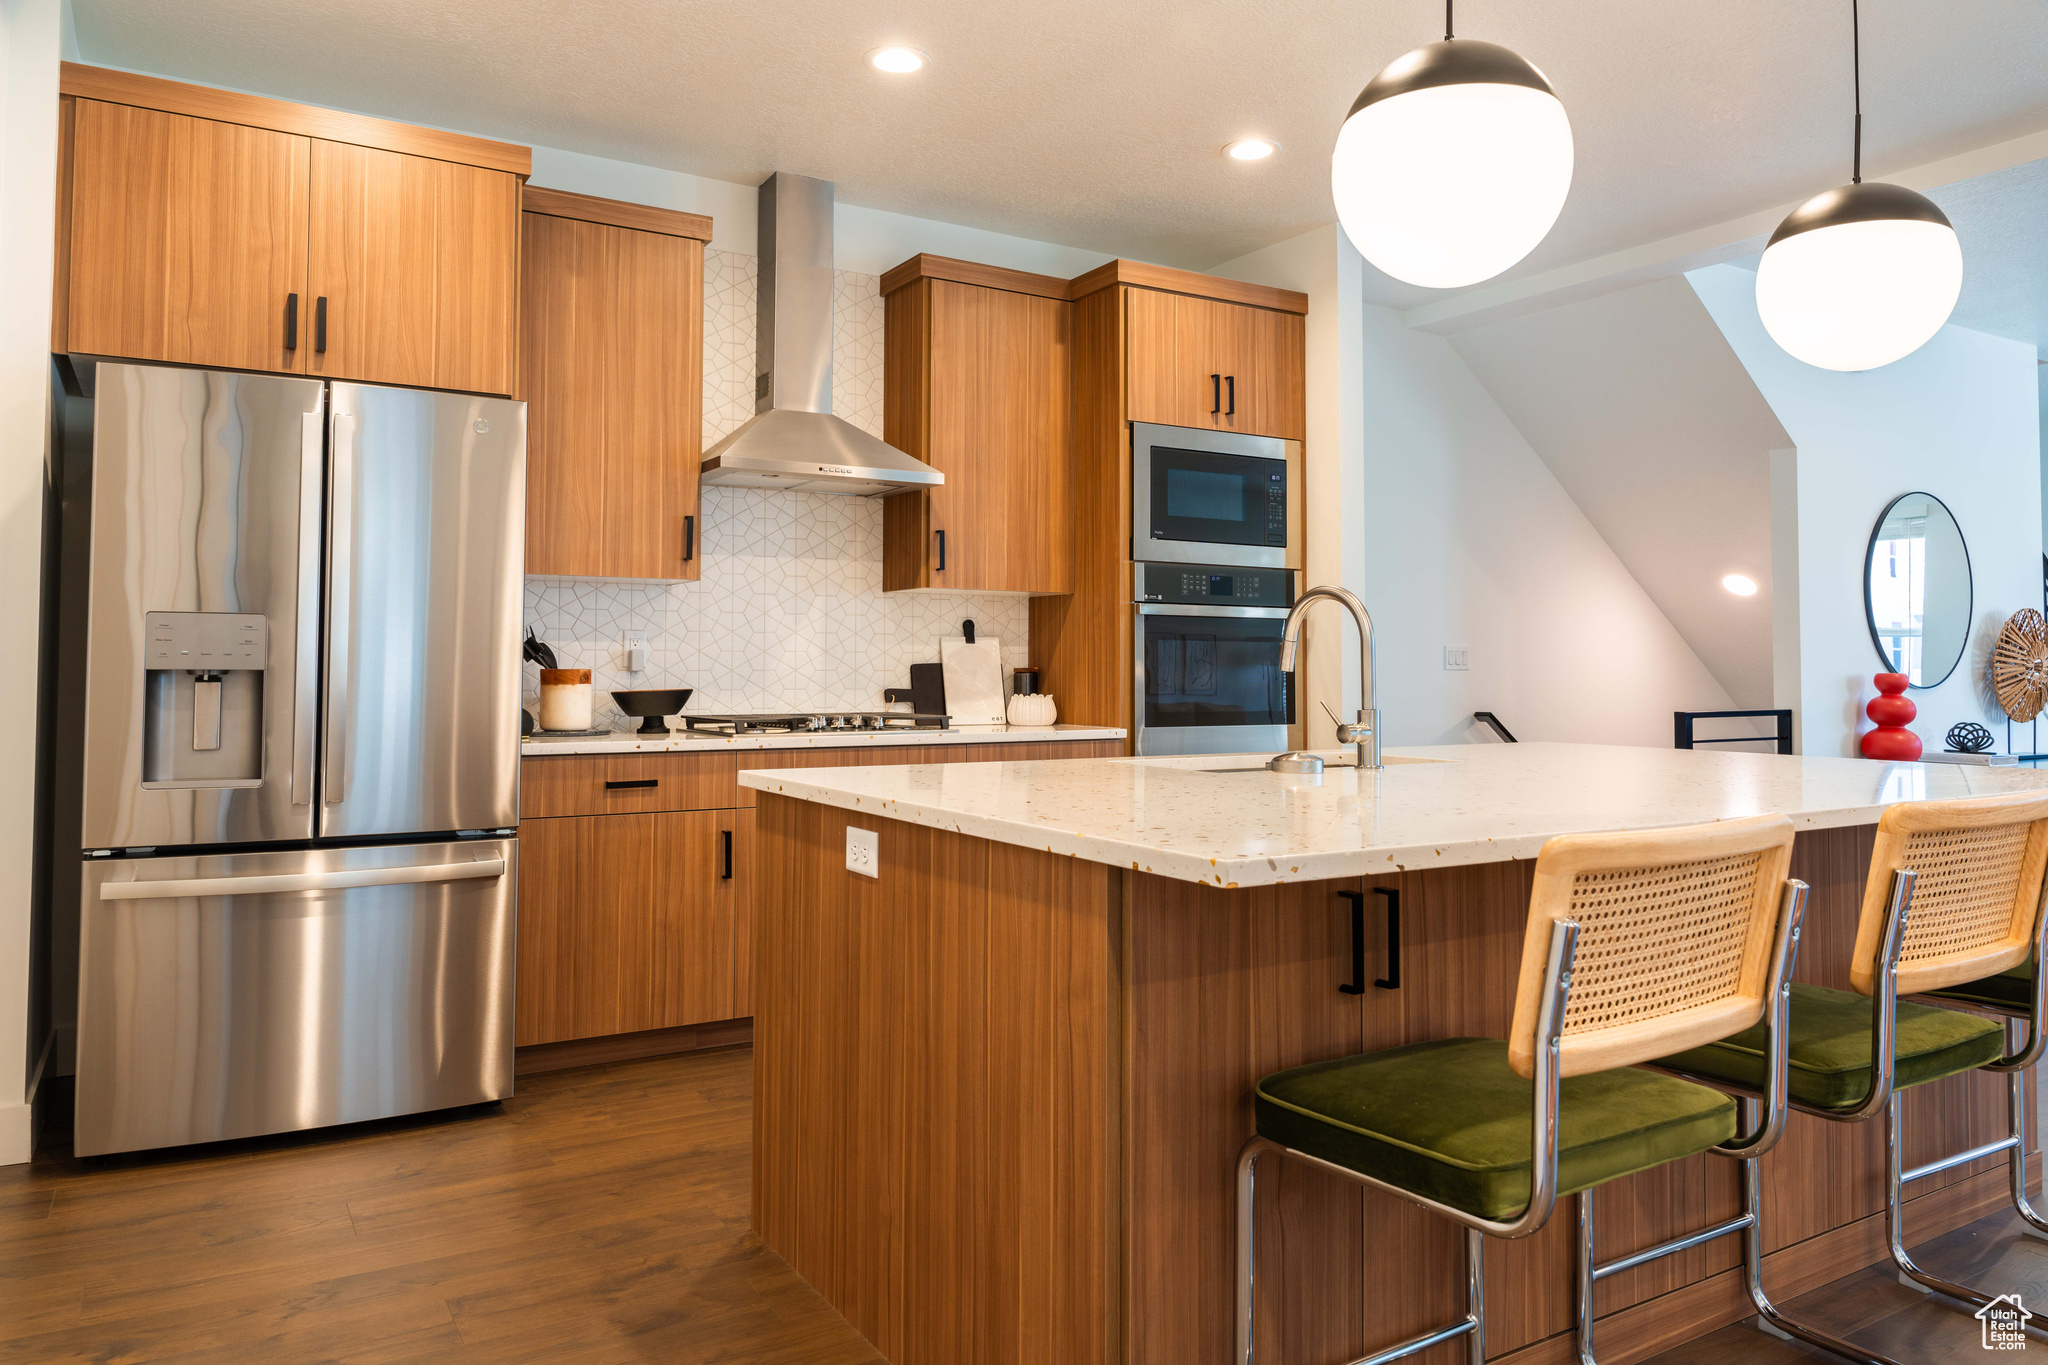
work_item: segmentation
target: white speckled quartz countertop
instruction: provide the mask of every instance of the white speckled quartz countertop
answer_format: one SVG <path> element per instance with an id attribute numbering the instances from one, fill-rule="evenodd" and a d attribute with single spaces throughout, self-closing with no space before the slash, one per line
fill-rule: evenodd
<path id="1" fill-rule="evenodd" d="M 1214 886 L 1253 886 L 1532 858 L 1550 836 L 1570 832 L 1661 827 L 1781 811 L 1803 829 L 1874 823 L 1890 803 L 2048 787 L 2048 773 L 2025 769 L 1551 743 L 1394 748 L 1377 774 L 1333 767 L 1318 781 L 1264 772 L 1265 755 L 1016 762 L 740 772 L 744 787 Z M 1349 750 L 1324 754 L 1327 761 L 1349 763 Z"/>
<path id="2" fill-rule="evenodd" d="M 675 730 L 665 739 L 622 730 L 608 735 L 558 739 L 527 737 L 521 742 L 523 758 L 591 754 L 621 754 L 655 752 L 727 752 L 735 750 L 783 750 L 787 749 L 1051 742 L 1124 739 L 1124 729 L 1061 724 L 1047 727 L 1011 727 L 897 728 L 875 731 L 730 735 Z"/>

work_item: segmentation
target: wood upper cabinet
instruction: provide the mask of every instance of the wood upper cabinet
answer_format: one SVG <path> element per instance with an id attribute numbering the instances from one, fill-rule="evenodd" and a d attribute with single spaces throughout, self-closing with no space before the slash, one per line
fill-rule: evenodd
<path id="1" fill-rule="evenodd" d="M 502 394 L 511 393 L 516 353 L 519 191 L 532 159 L 527 148 L 220 90 L 66 63 L 61 78 L 59 214 L 52 345 L 62 352 Z"/>
<path id="2" fill-rule="evenodd" d="M 1125 295 L 1129 419 L 1300 440 L 1305 436 L 1305 319 L 1299 314 L 1148 288 L 1129 288 Z"/>
<path id="3" fill-rule="evenodd" d="M 303 372 L 307 353 L 305 316 L 309 138 L 155 110 L 79 98 L 66 111 L 71 178 L 63 206 L 70 232 L 60 234 L 60 250 L 68 253 L 68 291 L 60 291 L 57 331 L 66 338 L 58 350 L 236 369 Z M 295 299 L 300 326 L 297 339 L 286 334 Z"/>
<path id="4" fill-rule="evenodd" d="M 514 365 L 520 182 L 504 172 L 316 138 L 311 145 L 309 292 L 312 302 L 311 375 L 397 385 L 509 394 Z"/>
<path id="5" fill-rule="evenodd" d="M 529 188 L 524 224 L 520 395 L 529 403 L 527 571 L 536 574 L 692 581 L 699 576 L 699 474 L 701 434 L 703 249 L 712 227 L 707 217 Z"/>
<path id="6" fill-rule="evenodd" d="M 884 503 L 884 587 L 1055 593 L 1071 591 L 1069 355 L 1071 316 L 1062 281 L 921 256 L 885 276 L 885 439 L 944 472 L 947 482 L 936 490 L 895 495 Z"/>

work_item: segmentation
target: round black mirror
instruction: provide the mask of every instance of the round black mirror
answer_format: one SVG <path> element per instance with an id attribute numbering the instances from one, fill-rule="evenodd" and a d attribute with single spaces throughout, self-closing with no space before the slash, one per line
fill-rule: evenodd
<path id="1" fill-rule="evenodd" d="M 1865 577 L 1866 616 L 1873 642 L 1886 670 L 1905 674 L 1912 688 L 1930 688 L 1944 681 L 1958 664 L 1967 642 L 1974 603 L 1971 570 L 1965 540 L 1951 512 L 1936 496 L 1923 492 L 1912 492 L 1893 499 L 1875 523 L 1866 556 Z"/>

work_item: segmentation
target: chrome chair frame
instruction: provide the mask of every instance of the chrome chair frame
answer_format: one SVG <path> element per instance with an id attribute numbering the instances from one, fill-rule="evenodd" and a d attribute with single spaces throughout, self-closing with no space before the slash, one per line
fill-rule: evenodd
<path id="1" fill-rule="evenodd" d="M 1809 888 L 1803 881 L 1789 878 L 1785 887 L 1771 969 L 1777 985 L 1765 1005 L 1767 1060 L 1761 1115 L 1755 1097 L 1742 1096 L 1743 1126 L 1750 1136 L 1732 1139 L 1708 1150 L 1717 1155 L 1744 1163 L 1745 1209 L 1737 1217 L 1624 1256 L 1603 1265 L 1595 1260 L 1593 1189 L 1578 1192 L 1577 1261 L 1577 1351 L 1580 1365 L 1597 1365 L 1593 1350 L 1595 1288 L 1601 1279 L 1739 1232 L 1745 1233 L 1745 1264 L 1752 1265 L 1751 1278 L 1759 1277 L 1762 1252 L 1756 1199 L 1747 1193 L 1756 1161 L 1779 1142 L 1787 1124 L 1789 1054 L 1786 1027 L 1791 987 Z"/>
<path id="2" fill-rule="evenodd" d="M 1924 994 L 1908 997 L 1918 1002 L 1997 1018 L 2004 1024 L 2006 1048 L 2013 1048 L 2015 1024 L 2026 1021 L 2025 1045 L 1978 1069 L 2008 1075 L 2008 1136 L 1910 1169 L 1902 1169 L 1902 1118 L 1897 1094 L 1892 1096 L 1886 1110 L 1886 1221 L 1888 1250 L 1906 1286 L 1945 1295 L 1979 1310 L 1993 1302 L 1995 1297 L 1927 1272 L 1913 1261 L 1905 1246 L 1903 1185 L 2000 1152 L 2006 1153 L 2012 1203 L 2024 1222 L 2023 1232 L 2048 1240 L 2048 1221 L 2032 1207 L 2026 1184 L 2026 1074 L 2048 1049 L 2042 1021 L 2048 1018 L 2048 971 L 2043 971 L 2043 953 L 2048 951 L 2048 887 L 2044 887 L 2043 907 L 2037 913 L 2032 999 L 2026 1011 Z M 2048 1333 L 2029 1326 L 2029 1335 L 2048 1337 Z"/>
<path id="3" fill-rule="evenodd" d="M 1315 1167 L 1356 1184 L 1383 1191 L 1465 1227 L 1466 1311 L 1461 1320 L 1350 1361 L 1346 1365 L 1386 1365 L 1437 1345 L 1464 1337 L 1469 1365 L 1485 1365 L 1484 1238 L 1511 1240 L 1531 1235 L 1548 1223 L 1557 1202 L 1560 1041 L 1580 925 L 1561 919 L 1552 925 L 1546 976 L 1548 985 L 1538 1012 L 1533 1088 L 1531 1198 L 1523 1212 L 1514 1220 L 1489 1220 L 1258 1136 L 1246 1141 L 1237 1160 L 1237 1320 L 1235 1365 L 1255 1365 L 1255 1199 L 1257 1162 L 1268 1152 Z M 1767 1113 L 1760 1117 L 1755 1102 L 1744 1103 L 1746 1133 L 1710 1149 L 1753 1168 L 1757 1158 L 1776 1144 L 1785 1129 L 1788 1092 L 1784 1020 L 1808 886 L 1799 880 L 1786 881 L 1773 948 L 1772 970 L 1778 985 L 1767 1000 L 1765 1012 L 1771 1055 L 1766 1076 Z M 1592 1365 L 1592 1295 L 1596 1280 L 1746 1229 L 1759 1266 L 1761 1255 L 1754 1196 L 1742 1216 L 1599 1266 L 1593 1265 L 1590 1190 L 1578 1194 L 1580 1233 L 1578 1317 L 1578 1352 L 1582 1365 Z"/>
<path id="4" fill-rule="evenodd" d="M 1862 1122 L 1892 1107 L 1896 1055 L 1897 971 L 1915 873 L 1907 869 L 1895 873 L 1885 930 L 1880 945 L 1872 999 L 1872 1085 L 1863 1102 L 1851 1110 L 1824 1110 L 1799 1103 L 1781 1089 L 1784 1104 L 1801 1112 L 1840 1124 Z M 1747 1287 L 1761 1329 L 1786 1338 L 1804 1341 L 1861 1365 L 1900 1365 L 1895 1361 L 1823 1330 L 1788 1319 L 1767 1295 L 1762 1274 L 1764 1252 L 1761 1219 L 1761 1172 L 1758 1154 L 1744 1159 L 1742 1180 L 1744 1211 L 1739 1220 L 1745 1231 L 1744 1256 Z M 1741 1098 L 1748 1112 L 1760 1101 L 1769 1102 L 1768 1083 L 1764 1094 L 1711 1077 L 1668 1066 L 1658 1069 Z M 1789 1004 L 1790 981 L 1781 986 Z"/>

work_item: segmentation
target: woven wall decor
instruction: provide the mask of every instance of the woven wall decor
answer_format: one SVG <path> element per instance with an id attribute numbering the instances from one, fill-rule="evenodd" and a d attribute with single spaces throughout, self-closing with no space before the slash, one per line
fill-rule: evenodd
<path id="1" fill-rule="evenodd" d="M 1993 686 L 2000 706 L 2012 720 L 2023 722 L 2034 720 L 2048 703 L 2048 625 L 2041 613 L 2030 608 L 2017 611 L 1998 633 L 1991 670 Z"/>

